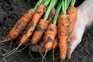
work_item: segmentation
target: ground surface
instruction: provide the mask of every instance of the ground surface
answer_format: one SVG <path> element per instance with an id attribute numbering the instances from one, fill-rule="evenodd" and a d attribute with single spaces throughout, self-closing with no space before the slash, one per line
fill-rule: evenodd
<path id="1" fill-rule="evenodd" d="M 9 31 L 14 25 L 17 21 L 23 14 L 24 13 L 34 5 L 35 1 L 36 0 L 0 0 L 0 40 L 6 37 L 7 37 Z M 93 26 L 91 27 L 86 30 L 81 43 L 79 44 L 78 48 L 76 48 L 72 55 L 72 56 L 71 60 L 67 60 L 64 62 L 93 62 Z M 6 62 L 42 62 L 39 60 L 37 61 L 31 58 L 28 52 L 28 49 L 25 49 L 23 52 L 19 53 L 17 53 L 13 55 L 10 57 L 9 57 L 5 60 L 3 61 Z M 0 60 L 3 58 L 2 55 L 3 54 L 7 52 L 9 48 L 10 43 L 2 43 L 4 44 L 0 44 L 0 46 L 1 46 L 4 48 L 0 48 Z M 58 59 L 59 55 L 59 52 L 57 50 L 59 49 L 56 49 L 55 52 L 55 58 L 57 59 L 56 62 L 59 62 L 59 57 Z M 47 58 L 48 62 L 52 62 L 51 53 L 50 51 L 47 55 Z M 37 53 L 34 53 L 32 54 L 36 57 L 37 57 L 41 56 Z M 13 42 L 19 41 L 17 40 L 13 40 Z M 3 47 L 4 45 L 5 47 Z M 49 59 L 50 57 L 51 59 Z"/>

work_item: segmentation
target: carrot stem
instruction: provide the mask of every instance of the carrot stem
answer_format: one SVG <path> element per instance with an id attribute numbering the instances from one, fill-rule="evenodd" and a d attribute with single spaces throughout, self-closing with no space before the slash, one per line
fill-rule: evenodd
<path id="1" fill-rule="evenodd" d="M 57 20 L 60 10 L 62 6 L 61 2 L 61 0 L 58 4 L 56 11 L 56 13 L 54 17 L 53 24 L 56 25 L 57 24 Z"/>
<path id="2" fill-rule="evenodd" d="M 44 3 L 45 0 L 39 0 L 36 5 L 35 4 L 34 10 L 36 10 L 38 6 L 42 3 Z"/>
<path id="3" fill-rule="evenodd" d="M 66 0 L 62 0 L 62 14 L 66 14 Z"/>
<path id="4" fill-rule="evenodd" d="M 68 6 L 69 6 L 70 2 L 70 0 L 62 0 L 62 14 L 66 14 Z M 75 0 L 74 1 L 72 0 L 72 2 L 71 7 L 72 5 L 73 4 L 75 3 Z"/>
<path id="5" fill-rule="evenodd" d="M 46 50 L 44 55 L 42 59 L 42 62 L 44 62 L 45 57 L 48 51 Z"/>
<path id="6" fill-rule="evenodd" d="M 51 0 L 51 3 L 50 4 L 44 17 L 44 20 L 47 20 L 52 9 L 56 4 L 57 2 L 57 0 Z"/>
<path id="7" fill-rule="evenodd" d="M 71 0 L 71 6 L 74 6 L 76 1 L 77 0 Z"/>
<path id="8" fill-rule="evenodd" d="M 68 8 L 71 1 L 72 0 L 67 0 L 67 3 L 66 8 Z"/>
<path id="9" fill-rule="evenodd" d="M 45 0 L 44 5 L 47 6 L 48 6 L 51 0 Z"/>

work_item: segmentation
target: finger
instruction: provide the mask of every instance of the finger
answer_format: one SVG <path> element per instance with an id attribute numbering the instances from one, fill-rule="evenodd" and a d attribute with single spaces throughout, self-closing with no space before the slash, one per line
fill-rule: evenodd
<path id="1" fill-rule="evenodd" d="M 83 33 L 84 35 L 85 25 L 79 24 L 77 24 L 74 29 L 74 30 L 71 35 L 70 38 L 70 42 L 68 43 L 68 47 L 67 58 L 70 59 L 71 57 L 71 55 L 74 50 L 78 45 L 81 41 L 82 39 Z"/>

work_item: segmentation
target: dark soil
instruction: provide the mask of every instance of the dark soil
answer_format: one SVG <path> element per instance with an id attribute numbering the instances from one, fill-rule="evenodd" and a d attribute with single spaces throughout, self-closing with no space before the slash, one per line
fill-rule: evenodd
<path id="1" fill-rule="evenodd" d="M 6 38 L 8 34 L 8 33 L 14 25 L 23 14 L 29 9 L 33 7 L 36 2 L 36 0 L 0 0 L 0 40 Z M 64 61 L 67 62 L 93 62 L 93 36 L 92 38 L 93 34 L 93 26 L 91 27 L 86 30 L 81 43 L 78 45 L 78 48 L 76 48 L 72 55 L 72 58 L 69 60 Z M 4 60 L 4 62 L 40 62 L 42 61 L 38 60 L 37 61 L 31 58 L 28 52 L 28 48 L 24 50 L 20 53 L 17 53 L 11 56 Z M 1 56 L 8 51 L 10 43 L 12 42 L 11 40 L 11 42 L 7 43 L 0 44 L 0 47 L 2 47 L 4 48 L 0 48 L 0 61 L 3 57 Z M 46 62 L 52 62 L 52 57 L 51 53 L 53 52 L 48 52 L 47 56 L 47 60 L 49 60 Z M 56 62 L 59 62 L 59 53 L 57 48 L 55 51 L 55 59 L 57 59 Z M 36 57 L 40 57 L 39 53 L 36 53 L 32 52 L 33 56 L 34 54 L 34 57 L 38 58 Z M 80 4 L 80 2 L 84 1 L 82 0 L 77 0 L 76 6 Z M 16 40 L 18 39 L 14 40 L 13 39 L 13 42 L 17 43 L 15 42 L 19 40 Z M 14 49 L 14 44 L 13 47 Z M 4 45 L 5 47 L 3 47 Z"/>

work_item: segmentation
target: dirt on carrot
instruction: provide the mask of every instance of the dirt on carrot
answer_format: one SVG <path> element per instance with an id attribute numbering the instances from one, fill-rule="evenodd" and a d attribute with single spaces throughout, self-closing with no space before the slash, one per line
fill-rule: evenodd
<path id="1" fill-rule="evenodd" d="M 69 29 L 70 33 L 70 35 L 73 31 L 76 20 L 77 16 L 77 9 L 74 7 L 69 7 L 67 11 L 67 13 L 70 17 L 70 23 L 71 21 L 70 26 L 70 31 Z"/>
<path id="2" fill-rule="evenodd" d="M 45 49 L 49 51 L 53 46 L 54 41 L 57 33 L 57 26 L 53 24 L 50 24 L 48 27 L 47 31 L 45 33 L 44 39 L 45 45 Z"/>
<path id="3" fill-rule="evenodd" d="M 36 10 L 36 11 L 33 16 L 32 21 L 28 24 L 31 26 L 29 26 L 27 31 L 26 34 L 23 35 L 20 42 L 26 42 L 27 40 L 32 34 L 38 22 L 44 13 L 46 9 L 46 8 L 44 4 L 41 4 Z"/>
<path id="4" fill-rule="evenodd" d="M 9 33 L 8 39 L 7 37 L 4 41 L 3 39 L 3 42 L 6 42 L 17 38 L 23 31 L 27 26 L 31 19 L 34 13 L 34 10 L 32 9 L 28 10 L 21 18 L 22 19 L 19 19 L 17 23 L 15 25 L 11 30 Z"/>
<path id="5" fill-rule="evenodd" d="M 48 25 L 51 23 L 55 13 L 55 9 L 53 8 L 52 12 L 50 12 L 49 20 L 47 20 L 41 19 L 36 28 L 31 39 L 31 43 L 34 44 L 35 44 L 41 39 L 43 34 L 46 30 Z"/>
<path id="6" fill-rule="evenodd" d="M 59 45 L 60 55 L 60 59 L 64 61 L 66 57 L 67 50 L 67 46 L 69 34 L 68 30 L 69 32 L 70 19 L 68 15 L 60 15 L 58 19 L 58 31 Z"/>

